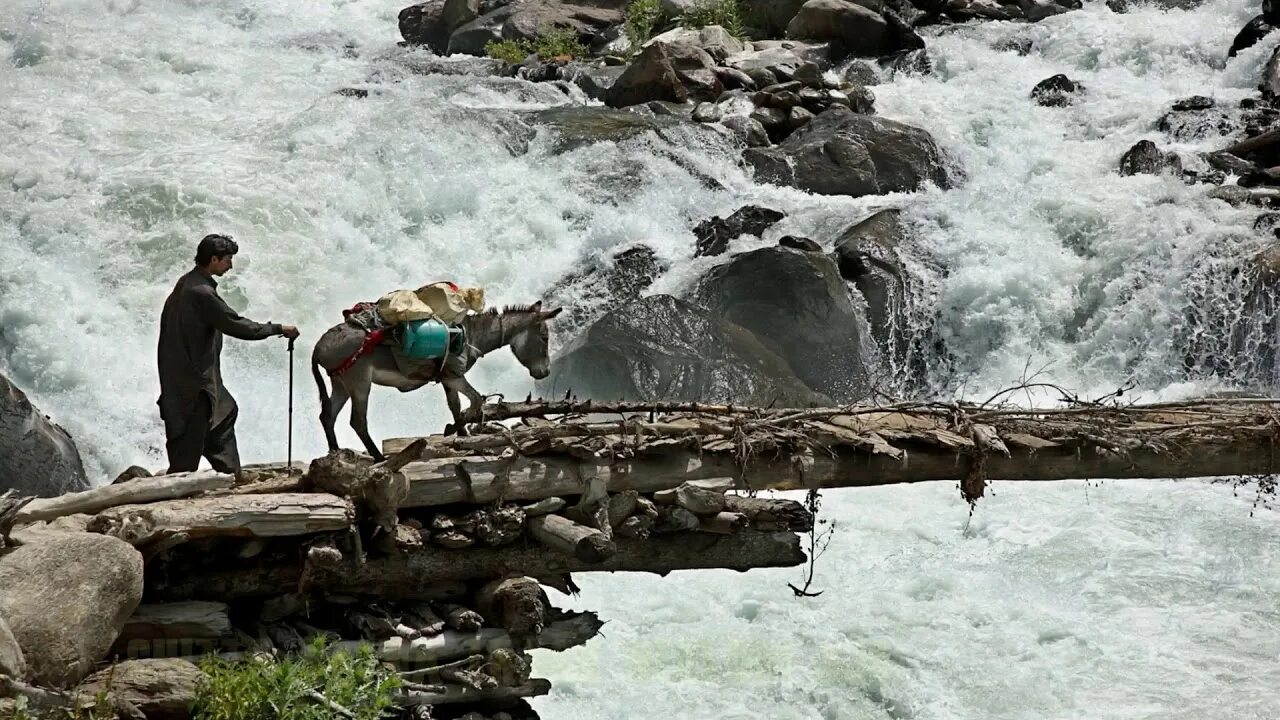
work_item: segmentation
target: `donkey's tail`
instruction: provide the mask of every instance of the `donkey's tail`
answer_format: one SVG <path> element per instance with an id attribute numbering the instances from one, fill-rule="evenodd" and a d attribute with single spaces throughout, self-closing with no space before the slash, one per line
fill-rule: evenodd
<path id="1" fill-rule="evenodd" d="M 321 369 L 321 365 L 313 359 L 311 365 L 312 374 L 318 389 L 320 400 L 322 413 L 327 415 L 329 411 L 330 398 Z"/>

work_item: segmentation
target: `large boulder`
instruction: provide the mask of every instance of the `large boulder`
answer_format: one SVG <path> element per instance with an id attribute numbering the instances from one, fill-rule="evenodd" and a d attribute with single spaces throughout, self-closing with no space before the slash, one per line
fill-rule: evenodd
<path id="1" fill-rule="evenodd" d="M 0 615 L 0 673 L 23 681 L 27 680 L 28 670 L 24 655 L 19 644 L 2 615 Z"/>
<path id="2" fill-rule="evenodd" d="M 608 106 L 619 108 L 656 100 L 683 103 L 687 101 L 715 101 L 723 91 L 723 86 L 715 72 L 716 64 L 708 53 L 695 45 L 680 43 L 654 43 L 644 48 L 607 91 L 605 101 Z"/>
<path id="3" fill-rule="evenodd" d="M 488 42 L 496 40 L 531 40 L 554 29 L 569 30 L 587 46 L 603 45 L 610 30 L 625 20 L 625 0 L 522 0 L 518 2 L 505 2 L 501 0 L 448 0 L 441 20 L 451 33 L 447 52 L 483 55 Z"/>
<path id="4" fill-rule="evenodd" d="M 91 675 L 78 689 L 81 696 L 90 700 L 105 691 L 137 708 L 149 720 L 189 720 L 199 684 L 204 680 L 204 674 L 193 663 L 180 659 L 143 659 L 126 661 Z"/>
<path id="5" fill-rule="evenodd" d="M 692 45 L 703 49 L 717 62 L 744 51 L 743 42 L 718 25 L 713 25 L 700 28 L 676 28 L 660 34 L 643 43 L 641 48 L 658 43 Z"/>
<path id="6" fill-rule="evenodd" d="M 788 37 L 829 43 L 834 60 L 848 56 L 877 57 L 891 50 L 889 25 L 884 16 L 859 4 L 845 0 L 808 0 L 786 27 Z"/>
<path id="7" fill-rule="evenodd" d="M 832 400 L 807 388 L 790 369 L 786 361 L 770 350 L 752 333 L 684 301 L 665 295 L 654 295 L 634 301 L 604 315 L 564 349 L 552 364 L 552 373 L 539 389 L 547 396 L 557 396 L 571 390 L 576 396 L 601 400 L 673 400 L 790 406 L 828 405 Z"/>
<path id="8" fill-rule="evenodd" d="M 1072 80 L 1064 74 L 1058 74 L 1039 82 L 1031 91 L 1030 96 L 1039 105 L 1049 107 L 1064 107 L 1073 103 L 1076 97 L 1085 90 L 1081 83 Z"/>
<path id="9" fill-rule="evenodd" d="M 836 240 L 834 254 L 841 276 L 853 283 L 867 304 L 867 317 L 873 334 L 881 348 L 888 348 L 899 343 L 902 338 L 895 336 L 894 328 L 903 326 L 906 309 L 905 287 L 908 275 L 896 252 L 905 235 L 899 209 L 885 209 L 847 227 Z"/>
<path id="10" fill-rule="evenodd" d="M 1267 19 L 1265 15 L 1258 15 L 1249 21 L 1235 37 L 1228 51 L 1228 57 L 1234 57 L 1240 51 L 1251 47 L 1275 30 L 1275 24 Z"/>
<path id="11" fill-rule="evenodd" d="M 928 132 L 915 127 L 878 117 L 855 113 L 842 106 L 834 106 L 820 114 L 775 147 L 746 149 L 744 159 L 755 169 L 757 180 L 791 186 L 817 194 L 857 196 L 915 190 L 928 181 L 945 188 L 950 186 L 945 157 Z"/>
<path id="12" fill-rule="evenodd" d="M 43 686 L 70 687 L 85 677 L 107 653 L 129 616 L 137 608 L 143 592 L 143 558 L 133 546 L 112 537 L 90 533 L 51 534 L 19 548 L 0 559 L 0 617 L 4 617 L 23 651 L 33 680 Z"/>
<path id="13" fill-rule="evenodd" d="M 864 364 L 860 320 L 834 260 L 824 255 L 775 246 L 738 255 L 725 264 L 714 268 L 701 279 L 695 299 L 713 315 L 748 330 L 787 361 L 793 373 L 810 388 L 842 403 L 863 399 L 867 388 L 867 373 Z"/>
<path id="14" fill-rule="evenodd" d="M 615 307 L 636 300 L 667 268 L 667 264 L 658 258 L 652 247 L 637 245 L 612 255 L 606 259 L 590 263 L 576 269 L 559 280 L 542 295 L 550 306 L 563 307 L 566 311 L 556 320 L 557 332 L 572 333 L 585 324 L 593 312 L 598 314 L 600 306 Z"/>
<path id="15" fill-rule="evenodd" d="M 447 50 L 451 29 L 444 21 L 445 0 L 428 0 L 430 1 L 413 5 L 401 10 L 398 17 L 399 30 L 405 41 L 412 45 L 424 45 L 438 54 L 443 53 Z"/>
<path id="16" fill-rule="evenodd" d="M 6 378 L 0 374 L 0 493 L 13 488 L 21 495 L 48 497 L 89 489 L 89 485 L 79 453 L 71 436 L 62 428 L 54 423 L 29 401 L 26 395 Z"/>

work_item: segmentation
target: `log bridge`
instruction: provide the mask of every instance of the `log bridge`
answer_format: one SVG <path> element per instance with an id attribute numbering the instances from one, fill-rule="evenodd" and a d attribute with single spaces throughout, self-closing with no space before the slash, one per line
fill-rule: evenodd
<path id="1" fill-rule="evenodd" d="M 800 534 L 813 530 L 815 518 L 798 501 L 760 496 L 758 491 L 857 487 L 939 480 L 959 481 L 961 499 L 974 504 L 990 481 L 1271 475 L 1275 467 L 1280 400 L 1238 398 L 1147 405 L 1081 404 L 1033 410 L 985 405 L 916 403 L 871 407 L 765 409 L 683 403 L 532 402 L 488 404 L 469 435 L 388 439 L 383 463 L 345 449 L 305 463 L 253 465 L 236 477 L 209 471 L 126 479 L 84 492 L 46 499 L 0 498 L 0 548 L 38 540 L 41 533 L 95 531 L 136 545 L 145 559 L 145 598 L 119 635 L 113 658 L 166 657 L 298 649 L 317 633 L 372 645 L 405 678 L 403 705 L 432 706 L 433 717 L 535 717 L 523 698 L 548 693 L 551 683 L 531 676 L 529 649 L 565 650 L 586 643 L 603 625 L 594 612 L 565 612 L 553 606 L 543 586 L 574 593 L 573 572 L 775 568 L 805 563 Z"/>

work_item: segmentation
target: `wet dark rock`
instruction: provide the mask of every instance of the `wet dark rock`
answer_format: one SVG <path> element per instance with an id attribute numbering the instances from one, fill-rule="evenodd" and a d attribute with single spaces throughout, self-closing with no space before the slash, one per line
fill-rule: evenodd
<path id="1" fill-rule="evenodd" d="M 1042 81 L 1035 86 L 1031 92 L 1031 97 L 1040 105 L 1050 107 L 1063 107 L 1071 104 L 1076 96 L 1084 91 L 1084 86 L 1062 74 L 1058 74 Z"/>
<path id="2" fill-rule="evenodd" d="M 867 373 L 863 362 L 857 314 L 834 261 L 825 255 L 775 246 L 737 255 L 727 263 L 712 269 L 701 281 L 695 295 L 696 302 L 706 308 L 711 315 L 745 328 L 787 361 L 795 375 L 810 388 L 842 403 L 864 398 L 867 388 Z"/>
<path id="3" fill-rule="evenodd" d="M 1182 162 L 1176 153 L 1161 151 L 1151 140 L 1141 140 L 1122 156 L 1120 163 L 1120 174 L 1127 176 L 1142 174 L 1160 174 L 1166 172 L 1177 174 L 1182 172 Z"/>
<path id="4" fill-rule="evenodd" d="M 665 295 L 654 295 L 630 302 L 605 314 L 584 333 L 566 346 L 552 364 L 550 378 L 538 384 L 540 392 L 553 397 L 572 391 L 577 397 L 598 399 L 667 400 L 790 406 L 816 406 L 831 403 L 831 399 L 808 388 L 794 373 L 785 359 L 750 331 L 693 304 Z"/>
<path id="5" fill-rule="evenodd" d="M 89 489 L 89 484 L 76 444 L 68 432 L 53 422 L 30 401 L 24 392 L 0 374 L 0 493 L 12 489 L 22 496 L 50 497 Z"/>
<path id="6" fill-rule="evenodd" d="M 931 136 L 922 129 L 874 116 L 856 114 L 841 106 L 833 106 L 793 133 L 776 147 L 748 149 L 743 158 L 755 169 L 757 180 L 789 186 L 820 194 L 857 196 L 918 189 L 923 183 L 932 182 L 944 188 L 952 183 L 947 171 L 947 160 Z"/>
<path id="7" fill-rule="evenodd" d="M 742 235 L 752 235 L 761 237 L 766 230 L 784 218 L 784 213 L 760 206 L 748 205 L 740 208 L 726 218 L 714 217 L 701 222 L 692 230 L 697 238 L 695 256 L 713 256 L 720 255 L 727 251 L 729 242 Z"/>

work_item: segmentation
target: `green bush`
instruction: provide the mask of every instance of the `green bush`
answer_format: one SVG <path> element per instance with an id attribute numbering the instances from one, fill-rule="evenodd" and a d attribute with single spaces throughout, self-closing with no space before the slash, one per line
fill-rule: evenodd
<path id="1" fill-rule="evenodd" d="M 632 0 L 626 9 L 626 33 L 633 52 L 637 51 L 640 46 L 654 35 L 655 31 L 664 20 L 664 15 L 659 0 Z"/>
<path id="2" fill-rule="evenodd" d="M 556 28 L 539 35 L 531 40 L 513 40 L 491 41 L 485 47 L 486 55 L 502 60 L 510 64 L 517 64 L 523 62 L 529 54 L 536 54 L 543 60 L 567 55 L 576 58 L 586 56 L 589 50 L 578 40 L 576 32 L 567 28 Z"/>
<path id="3" fill-rule="evenodd" d="M 736 0 L 701 0 L 682 14 L 678 20 L 679 24 L 683 27 L 695 29 L 712 25 L 718 25 L 735 37 L 740 38 L 744 36 L 745 28 L 742 12 Z"/>
<path id="4" fill-rule="evenodd" d="M 201 663 L 201 668 L 209 679 L 199 687 L 192 717 L 196 720 L 329 720 L 335 716 L 335 712 L 312 695 L 312 690 L 352 712 L 358 720 L 377 720 L 393 703 L 395 692 L 401 685 L 398 676 L 387 672 L 378 661 L 370 646 L 362 644 L 355 654 L 329 648 L 319 637 L 300 654 L 278 658 L 248 658 L 233 662 L 213 657 Z"/>
<path id="5" fill-rule="evenodd" d="M 98 694 L 90 705 L 81 700 L 77 700 L 75 707 L 58 710 L 37 712 L 30 708 L 28 701 L 25 697 L 18 697 L 12 711 L 6 714 L 0 714 L 3 720 L 113 720 L 117 715 L 109 700 L 107 694 L 104 690 Z"/>

